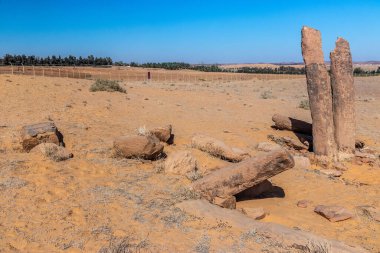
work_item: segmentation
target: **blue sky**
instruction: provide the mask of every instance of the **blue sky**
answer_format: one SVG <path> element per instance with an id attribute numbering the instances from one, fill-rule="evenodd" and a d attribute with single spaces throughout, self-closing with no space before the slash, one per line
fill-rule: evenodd
<path id="1" fill-rule="evenodd" d="M 51 55 L 82 55 L 109 56 L 116 60 L 146 62 L 179 61 L 194 63 L 243 63 L 266 62 L 302 62 L 300 46 L 300 31 L 303 24 L 314 27 L 322 31 L 326 61 L 338 35 L 346 38 L 351 44 L 354 61 L 380 60 L 380 1 L 371 0 L 353 1 L 347 0 L 323 1 L 307 0 L 300 1 L 296 0 L 280 1 L 268 0 L 202 1 L 198 0 L 186 1 L 163 0 L 159 1 L 148 0 L 142 1 L 100 0 L 84 1 L 64 0 L 59 1 L 35 0 L 0 0 L 0 56 L 6 53 L 44 56 Z"/>

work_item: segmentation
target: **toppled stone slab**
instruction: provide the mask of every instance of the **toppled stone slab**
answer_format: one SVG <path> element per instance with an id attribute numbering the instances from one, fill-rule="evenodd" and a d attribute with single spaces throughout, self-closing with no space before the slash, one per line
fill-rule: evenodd
<path id="1" fill-rule="evenodd" d="M 152 136 L 124 136 L 114 139 L 114 147 L 115 155 L 120 157 L 127 158 L 139 158 L 143 159 L 152 160 L 157 159 L 163 153 L 164 147 L 156 137 Z"/>
<path id="2" fill-rule="evenodd" d="M 304 121 L 289 117 L 277 114 L 276 114 L 272 117 L 272 121 L 275 123 L 274 127 L 279 130 L 288 130 L 296 133 L 300 133 L 310 135 L 312 135 L 312 124 L 309 123 Z"/>
<path id="3" fill-rule="evenodd" d="M 63 147 L 57 145 L 53 143 L 42 143 L 37 146 L 30 151 L 33 152 L 37 152 L 43 155 L 44 157 L 57 162 L 67 160 L 73 157 L 73 154 L 68 151 Z"/>
<path id="4" fill-rule="evenodd" d="M 317 205 L 319 206 L 315 207 L 314 211 L 327 219 L 331 222 L 337 222 L 342 221 L 353 218 L 353 214 L 349 211 L 343 207 L 337 206 L 333 206 Z"/>
<path id="5" fill-rule="evenodd" d="M 197 161 L 192 155 L 189 151 L 179 151 L 169 155 L 164 164 L 164 169 L 166 173 L 180 175 L 186 175 L 191 172 L 193 172 L 197 170 Z"/>
<path id="6" fill-rule="evenodd" d="M 256 208 L 250 208 L 244 207 L 246 208 L 242 208 L 242 212 L 249 217 L 255 220 L 260 220 L 265 218 L 267 214 L 263 208 L 262 207 Z"/>
<path id="7" fill-rule="evenodd" d="M 264 153 L 260 154 L 255 157 L 247 159 L 242 162 L 217 170 L 197 181 L 193 183 L 192 187 L 195 191 L 199 192 L 201 196 L 212 202 L 215 197 L 233 196 L 264 181 L 265 180 L 293 167 L 294 163 L 292 156 L 284 149 L 280 149 L 269 153 Z"/>
<path id="8" fill-rule="evenodd" d="M 159 139 L 161 141 L 167 143 L 171 139 L 172 133 L 172 125 L 166 125 L 168 126 L 154 128 L 149 131 L 149 133 L 153 135 Z"/>
<path id="9" fill-rule="evenodd" d="M 216 224 L 223 222 L 243 232 L 254 229 L 257 237 L 263 240 L 263 243 L 270 245 L 281 245 L 280 252 L 287 251 L 291 252 L 296 251 L 297 253 L 301 249 L 310 249 L 310 242 L 313 242 L 317 245 L 328 245 L 331 251 L 329 252 L 350 253 L 364 253 L 369 252 L 359 247 L 350 246 L 338 241 L 328 240 L 310 233 L 285 227 L 284 226 L 272 223 L 265 223 L 253 220 L 237 210 L 232 210 L 218 207 L 218 206 L 211 204 L 205 200 L 190 200 L 177 204 L 176 207 L 193 216 L 201 218 L 203 222 L 210 224 Z"/>
<path id="10" fill-rule="evenodd" d="M 192 137 L 192 147 L 208 153 L 213 156 L 232 162 L 239 162 L 251 156 L 248 153 L 238 149 L 230 147 L 222 141 L 202 134 L 198 134 Z"/>
<path id="11" fill-rule="evenodd" d="M 61 141 L 60 133 L 57 128 L 53 122 L 44 122 L 46 123 L 41 123 L 30 125 L 24 126 L 21 131 L 21 140 L 24 151 L 28 152 L 38 145 L 42 143 L 53 143 L 59 145 Z"/>

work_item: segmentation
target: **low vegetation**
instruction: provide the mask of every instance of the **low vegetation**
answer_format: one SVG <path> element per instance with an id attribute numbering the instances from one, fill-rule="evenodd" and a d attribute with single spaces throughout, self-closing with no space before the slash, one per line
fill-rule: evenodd
<path id="1" fill-rule="evenodd" d="M 309 100 L 307 99 L 300 101 L 300 103 L 298 107 L 302 109 L 309 110 L 310 110 L 310 107 Z"/>
<path id="2" fill-rule="evenodd" d="M 90 87 L 90 91 L 93 92 L 102 91 L 113 92 L 117 92 L 126 93 L 126 90 L 122 87 L 120 85 L 117 81 L 109 80 L 101 80 L 99 79 Z"/>

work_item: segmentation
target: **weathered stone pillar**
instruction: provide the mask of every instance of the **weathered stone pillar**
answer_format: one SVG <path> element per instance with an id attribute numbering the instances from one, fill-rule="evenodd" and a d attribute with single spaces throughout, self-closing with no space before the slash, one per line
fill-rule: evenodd
<path id="1" fill-rule="evenodd" d="M 313 129 L 312 128 L 313 136 L 314 154 L 321 156 L 325 156 L 330 159 L 334 158 L 336 147 L 334 137 L 334 132 L 332 99 L 332 95 L 330 77 L 326 68 L 323 55 L 321 35 L 319 31 L 308 27 L 302 27 L 302 52 L 305 64 L 307 81 L 307 86 L 309 98 L 312 121 Z"/>
<path id="2" fill-rule="evenodd" d="M 339 38 L 336 42 L 336 49 L 330 54 L 331 64 L 331 83 L 333 95 L 333 110 L 335 134 L 335 139 L 337 146 L 339 159 L 341 160 L 352 157 L 355 151 L 355 112 L 354 105 L 355 107 L 354 94 L 354 82 L 353 71 L 352 56 L 350 50 L 350 46 L 348 42 L 342 38 Z"/>

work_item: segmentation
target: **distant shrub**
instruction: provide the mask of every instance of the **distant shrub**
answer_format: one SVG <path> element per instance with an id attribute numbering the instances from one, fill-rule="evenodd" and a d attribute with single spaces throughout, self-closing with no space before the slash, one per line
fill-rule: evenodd
<path id="1" fill-rule="evenodd" d="M 299 105 L 298 107 L 306 110 L 310 110 L 310 107 L 309 100 L 305 99 L 306 100 L 302 100 Z"/>
<path id="2" fill-rule="evenodd" d="M 263 99 L 273 99 L 276 97 L 274 96 L 273 96 L 271 91 L 265 91 L 261 93 L 260 97 Z"/>
<path id="3" fill-rule="evenodd" d="M 104 91 L 113 92 L 117 92 L 126 93 L 126 90 L 120 86 L 120 85 L 117 81 L 105 80 L 98 79 L 95 83 L 91 85 L 90 90 L 91 92 Z"/>

